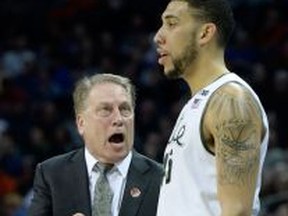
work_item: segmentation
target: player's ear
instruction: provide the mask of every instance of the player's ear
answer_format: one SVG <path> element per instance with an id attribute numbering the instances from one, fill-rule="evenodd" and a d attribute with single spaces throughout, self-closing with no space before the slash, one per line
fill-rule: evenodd
<path id="1" fill-rule="evenodd" d="M 204 23 L 199 30 L 200 31 L 199 34 L 199 45 L 202 46 L 206 44 L 214 38 L 216 34 L 216 29 L 217 31 L 216 25 L 212 23 Z"/>

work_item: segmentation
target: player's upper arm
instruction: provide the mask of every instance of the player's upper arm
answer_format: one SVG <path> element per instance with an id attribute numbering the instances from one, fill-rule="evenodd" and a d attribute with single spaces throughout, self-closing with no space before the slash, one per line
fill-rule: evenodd
<path id="1" fill-rule="evenodd" d="M 218 196 L 222 209 L 222 215 L 237 215 L 237 208 L 240 215 L 251 215 L 251 209 L 254 196 L 259 165 L 260 151 L 262 128 L 262 118 L 259 106 L 255 99 L 249 91 L 238 83 L 229 83 L 216 91 L 209 102 L 206 115 L 205 126 L 213 138 L 214 142 L 214 148 L 216 157 L 217 175 L 217 186 Z"/>

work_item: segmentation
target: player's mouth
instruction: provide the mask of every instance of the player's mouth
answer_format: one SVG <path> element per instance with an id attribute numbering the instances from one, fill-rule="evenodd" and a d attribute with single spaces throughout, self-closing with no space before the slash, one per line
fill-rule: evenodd
<path id="1" fill-rule="evenodd" d="M 165 60 L 168 56 L 168 53 L 165 51 L 159 48 L 158 47 L 157 52 L 159 57 L 158 58 L 158 63 L 162 65 L 163 65 Z"/>
<path id="2" fill-rule="evenodd" d="M 158 58 L 158 63 L 162 65 L 164 64 L 164 62 L 168 55 L 166 54 L 162 55 Z"/>

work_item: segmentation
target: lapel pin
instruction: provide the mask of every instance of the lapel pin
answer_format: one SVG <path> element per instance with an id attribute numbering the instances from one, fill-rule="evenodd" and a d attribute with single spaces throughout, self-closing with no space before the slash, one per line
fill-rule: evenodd
<path id="1" fill-rule="evenodd" d="M 141 194 L 141 192 L 139 188 L 137 187 L 133 187 L 132 189 L 131 187 L 130 194 L 133 198 L 136 198 L 140 196 Z"/>

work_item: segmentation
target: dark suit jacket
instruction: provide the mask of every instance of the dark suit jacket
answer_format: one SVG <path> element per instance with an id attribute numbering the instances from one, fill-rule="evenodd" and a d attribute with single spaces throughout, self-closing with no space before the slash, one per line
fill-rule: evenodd
<path id="1" fill-rule="evenodd" d="M 54 157 L 38 165 L 35 173 L 33 190 L 34 196 L 28 214 L 30 216 L 71 216 L 76 213 L 81 213 L 87 216 L 91 216 L 91 208 L 89 187 L 89 183 L 86 165 L 84 157 L 84 149 L 80 149 L 63 155 Z M 126 185 L 120 211 L 119 216 L 152 216 L 156 215 L 159 191 L 163 172 L 162 167 L 157 163 L 134 151 L 133 152 L 132 160 L 129 168 Z M 136 188 L 140 189 L 141 193 L 139 197 L 131 196 L 131 189 Z"/>

